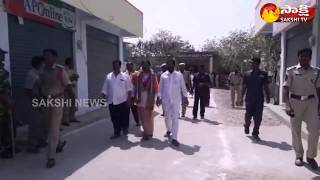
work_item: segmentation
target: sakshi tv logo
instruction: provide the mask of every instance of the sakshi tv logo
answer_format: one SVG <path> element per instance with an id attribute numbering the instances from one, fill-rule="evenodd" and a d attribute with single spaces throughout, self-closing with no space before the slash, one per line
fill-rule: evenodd
<path id="1" fill-rule="evenodd" d="M 268 3 L 263 5 L 260 11 L 261 19 L 268 23 L 281 22 L 288 23 L 295 22 L 304 23 L 312 21 L 314 17 L 315 12 L 315 8 L 314 7 L 310 7 L 307 5 L 301 5 L 298 7 L 292 7 L 288 5 L 287 5 L 283 8 L 280 7 L 273 3 Z"/>

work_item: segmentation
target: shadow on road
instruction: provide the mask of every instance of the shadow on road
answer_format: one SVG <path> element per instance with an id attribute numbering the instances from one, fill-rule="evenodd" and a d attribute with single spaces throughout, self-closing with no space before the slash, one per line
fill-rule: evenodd
<path id="1" fill-rule="evenodd" d="M 151 141 L 141 141 L 140 146 L 146 148 L 150 148 L 158 150 L 163 150 L 170 147 L 175 150 L 181 152 L 186 155 L 194 155 L 195 153 L 200 151 L 200 146 L 197 145 L 191 146 L 184 144 L 181 143 L 179 147 L 172 146 L 168 140 L 161 141 L 161 140 L 152 138 L 154 139 L 149 140 Z"/>
<path id="2" fill-rule="evenodd" d="M 198 119 L 193 119 L 186 117 L 184 118 L 180 118 L 181 120 L 189 122 L 196 124 L 200 123 L 204 122 L 202 123 L 207 123 L 211 125 L 218 125 L 222 124 L 222 123 L 215 121 L 214 121 L 207 119 L 200 120 Z"/>
<path id="3" fill-rule="evenodd" d="M 305 162 L 303 166 L 311 172 L 317 175 L 320 175 L 320 169 L 319 168 L 316 170 L 313 169 L 306 163 Z M 320 180 L 320 176 L 315 176 L 317 177 L 311 178 L 314 180 Z"/>
<path id="4" fill-rule="evenodd" d="M 283 151 L 290 151 L 292 150 L 292 146 L 290 145 L 286 142 L 281 142 L 281 143 L 270 141 L 262 140 L 259 142 L 254 141 L 252 137 L 253 136 L 247 136 L 248 138 L 252 140 L 253 143 L 257 144 L 262 145 L 273 148 L 277 148 Z"/>

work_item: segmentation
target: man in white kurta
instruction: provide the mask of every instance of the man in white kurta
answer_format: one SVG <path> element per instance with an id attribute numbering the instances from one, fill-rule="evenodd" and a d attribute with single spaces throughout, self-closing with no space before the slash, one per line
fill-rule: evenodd
<path id="1" fill-rule="evenodd" d="M 167 64 L 168 71 L 167 71 L 161 75 L 159 87 L 158 101 L 157 105 L 161 101 L 165 110 L 165 121 L 167 130 L 166 137 L 170 137 L 172 133 L 172 141 L 171 143 L 175 146 L 179 146 L 180 144 L 177 139 L 178 137 L 178 129 L 179 125 L 178 120 L 179 116 L 179 112 L 182 99 L 181 94 L 183 94 L 183 98 L 187 103 L 187 90 L 186 85 L 184 81 L 183 75 L 179 72 L 174 70 L 175 65 L 175 61 L 169 60 Z"/>

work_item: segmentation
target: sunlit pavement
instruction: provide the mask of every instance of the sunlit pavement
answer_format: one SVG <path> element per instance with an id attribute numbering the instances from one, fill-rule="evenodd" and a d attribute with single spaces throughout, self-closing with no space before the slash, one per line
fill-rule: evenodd
<path id="1" fill-rule="evenodd" d="M 245 180 L 270 179 L 279 180 L 286 179 L 295 180 L 320 179 L 316 172 L 312 172 L 306 167 L 295 167 L 293 163 L 295 157 L 291 145 L 291 137 L 289 128 L 285 126 L 270 112 L 266 108 L 261 134 L 262 142 L 258 144 L 254 143 L 243 132 L 242 124 L 244 113 L 243 109 L 230 109 L 229 92 L 221 90 L 213 90 L 213 96 L 215 102 L 211 101 L 211 105 L 216 104 L 216 108 L 208 108 L 205 120 L 195 121 L 191 119 L 191 106 L 188 110 L 187 118 L 180 121 L 179 141 L 183 144 L 178 148 L 173 148 L 163 136 L 165 132 L 164 119 L 158 114 L 162 111 L 157 109 L 155 120 L 155 138 L 148 142 L 140 142 L 141 134 L 138 128 L 132 126 L 129 136 L 113 141 L 108 139 L 112 132 L 110 120 L 102 120 L 81 129 L 72 132 L 67 135 L 68 143 L 64 152 L 58 156 L 56 168 L 50 169 L 45 169 L 45 151 L 37 155 L 32 155 L 23 153 L 18 155 L 14 160 L 0 161 L 0 180 L 28 179 L 33 180 L 57 180 L 61 179 L 82 180 L 124 180 L 128 179 L 137 180 L 176 180 L 192 180 L 241 179 Z M 189 103 L 192 105 L 192 98 Z"/>

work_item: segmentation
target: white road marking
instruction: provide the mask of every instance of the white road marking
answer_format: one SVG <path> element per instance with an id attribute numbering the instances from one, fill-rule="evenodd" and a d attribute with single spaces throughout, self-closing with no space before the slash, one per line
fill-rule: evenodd
<path id="1" fill-rule="evenodd" d="M 219 132 L 219 137 L 223 147 L 223 156 L 219 161 L 220 166 L 226 169 L 233 169 L 235 165 L 235 163 L 233 159 L 233 156 L 230 149 L 231 149 L 225 136 L 224 132 L 221 129 Z"/>
<path id="2" fill-rule="evenodd" d="M 84 126 L 73 130 L 64 134 L 63 137 L 64 138 L 74 134 L 78 133 L 82 131 L 90 128 L 97 125 L 102 123 L 106 121 L 106 119 L 102 119 L 97 121 Z"/>

